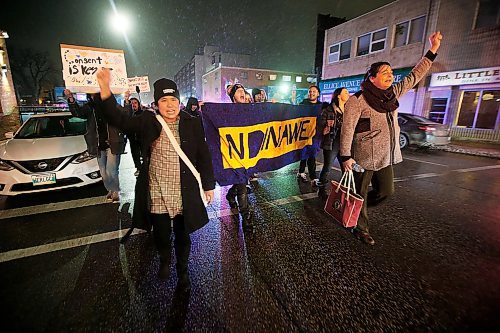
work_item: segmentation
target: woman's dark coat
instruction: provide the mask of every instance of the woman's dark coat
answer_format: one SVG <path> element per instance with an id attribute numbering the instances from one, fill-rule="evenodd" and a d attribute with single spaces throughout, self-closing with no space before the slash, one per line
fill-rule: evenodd
<path id="1" fill-rule="evenodd" d="M 156 118 L 156 114 L 150 111 L 145 111 L 139 116 L 133 117 L 117 110 L 115 97 L 111 97 L 103 101 L 103 115 L 110 124 L 120 129 L 128 135 L 136 134 L 140 142 L 144 160 L 135 186 L 135 199 L 133 219 L 133 227 L 149 231 L 151 227 L 149 208 L 150 199 L 149 188 L 149 171 L 151 151 L 151 144 L 161 135 L 162 127 Z M 206 142 L 203 126 L 199 117 L 193 117 L 180 111 L 179 129 L 180 143 L 181 148 L 201 175 L 202 187 L 206 191 L 215 189 L 215 182 L 212 163 Z M 181 177 L 181 188 L 184 222 L 189 233 L 197 230 L 207 224 L 208 218 L 206 209 L 201 199 L 197 181 L 189 169 L 179 157 Z"/>

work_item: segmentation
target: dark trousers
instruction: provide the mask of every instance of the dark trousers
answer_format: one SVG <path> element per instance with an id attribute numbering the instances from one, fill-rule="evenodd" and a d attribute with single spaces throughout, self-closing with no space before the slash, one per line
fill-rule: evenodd
<path id="1" fill-rule="evenodd" d="M 176 215 L 173 220 L 174 244 L 176 259 L 176 267 L 178 275 L 181 274 L 187 274 L 189 256 L 191 244 L 190 235 L 186 232 L 183 215 Z M 153 235 L 156 246 L 160 256 L 160 261 L 169 261 L 171 254 L 171 233 L 172 235 L 171 219 L 168 214 L 151 214 L 151 219 L 153 227 Z"/>
<path id="2" fill-rule="evenodd" d="M 322 184 L 326 183 L 327 179 L 335 158 L 336 158 L 339 163 L 341 170 L 341 171 L 343 175 L 344 171 L 343 165 L 340 159 L 339 145 L 337 141 L 334 145 L 332 150 L 329 150 L 323 149 L 323 155 L 324 163 L 322 169 L 320 173 L 319 179 Z"/>
<path id="3" fill-rule="evenodd" d="M 235 201 L 236 198 L 238 202 L 239 212 L 242 214 L 246 214 L 249 210 L 248 195 L 246 184 L 234 184 L 228 191 L 227 196 L 229 201 Z"/>
<path id="4" fill-rule="evenodd" d="M 136 140 L 131 138 L 129 141 L 130 143 L 130 147 L 133 160 L 136 170 L 141 168 L 141 158 L 142 154 L 141 153 L 141 149 L 140 142 Z"/>
<path id="5" fill-rule="evenodd" d="M 311 179 L 315 179 L 316 177 L 316 161 L 315 157 L 311 157 L 304 160 L 301 160 L 299 166 L 299 173 L 304 173 L 305 171 L 306 164 L 307 164 L 308 172 L 309 172 L 309 176 Z"/>
<path id="6" fill-rule="evenodd" d="M 385 200 L 394 193 L 394 177 L 392 164 L 378 171 L 365 170 L 363 173 L 354 172 L 354 176 L 357 193 L 364 198 L 364 203 L 358 220 L 357 229 L 365 232 L 369 232 L 368 219 L 368 206 L 374 206 L 379 204 Z M 368 190 L 371 181 L 372 186 L 372 190 L 368 191 Z"/>

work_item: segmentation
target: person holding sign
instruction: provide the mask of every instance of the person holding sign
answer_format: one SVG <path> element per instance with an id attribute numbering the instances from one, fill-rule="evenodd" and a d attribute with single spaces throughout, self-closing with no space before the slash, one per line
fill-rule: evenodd
<path id="1" fill-rule="evenodd" d="M 356 163 L 366 170 L 362 172 L 353 171 L 357 192 L 365 199 L 357 225 L 353 230 L 354 235 L 363 242 L 373 246 L 375 242 L 369 233 L 367 207 L 381 203 L 394 193 L 394 177 L 392 165 L 402 162 L 402 156 L 399 143 L 400 128 L 398 122 L 398 99 L 422 80 L 431 67 L 441 43 L 442 36 L 439 31 L 432 34 L 429 38 L 431 47 L 420 61 L 404 79 L 393 85 L 394 79 L 392 68 L 388 62 L 377 62 L 372 64 L 368 70 L 361 85 L 361 90 L 350 97 L 346 102 L 340 141 L 340 153 L 344 169 L 348 171 L 353 169 Z M 367 191 L 371 182 L 373 190 Z"/>
<path id="2" fill-rule="evenodd" d="M 103 113 L 108 122 L 130 135 L 136 134 L 140 142 L 144 160 L 136 183 L 133 222 L 133 228 L 127 233 L 128 237 L 134 227 L 149 231 L 153 228 L 153 235 L 160 258 L 159 278 L 167 280 L 170 274 L 171 250 L 171 221 L 173 220 L 174 243 L 178 281 L 177 288 L 182 292 L 187 292 L 191 288 L 188 271 L 188 262 L 191 244 L 190 233 L 199 229 L 208 223 L 208 216 L 203 200 L 210 204 L 214 195 L 215 182 L 211 157 L 205 139 L 204 129 L 200 117 L 192 117 L 180 111 L 180 95 L 176 83 L 163 77 L 154 83 L 154 99 L 159 109 L 158 113 L 145 112 L 138 118 L 118 111 L 115 99 L 110 90 L 110 70 L 102 68 L 96 73 L 101 92 Z"/>
<path id="3" fill-rule="evenodd" d="M 65 89 L 64 94 L 67 99 L 70 112 L 75 116 L 80 118 L 87 119 L 87 131 L 84 136 L 86 142 L 89 155 L 93 156 L 97 156 L 97 159 L 101 175 L 105 187 L 108 191 L 106 198 L 109 201 L 115 202 L 119 201 L 119 193 L 120 189 L 119 182 L 119 172 L 120 156 L 124 153 L 125 145 L 125 139 L 123 134 L 116 128 L 110 125 L 104 120 L 100 106 L 100 98 L 99 94 L 88 95 L 90 100 L 82 106 L 79 106 L 72 93 L 69 89 Z"/>

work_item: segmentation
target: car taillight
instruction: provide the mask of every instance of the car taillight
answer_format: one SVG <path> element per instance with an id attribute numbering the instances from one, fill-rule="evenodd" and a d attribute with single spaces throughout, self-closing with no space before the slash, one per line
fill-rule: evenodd
<path id="1" fill-rule="evenodd" d="M 75 164 L 79 164 L 90 160 L 94 158 L 96 158 L 95 157 L 89 154 L 87 150 L 79 155 L 78 156 L 72 163 Z"/>
<path id="2" fill-rule="evenodd" d="M 428 126 L 421 126 L 417 127 L 421 130 L 422 130 L 426 132 L 431 132 L 436 130 L 436 128 Z"/>

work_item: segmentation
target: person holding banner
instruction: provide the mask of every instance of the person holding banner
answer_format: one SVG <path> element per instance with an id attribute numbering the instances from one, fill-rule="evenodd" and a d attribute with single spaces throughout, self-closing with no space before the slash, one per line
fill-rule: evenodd
<path id="1" fill-rule="evenodd" d="M 245 183 L 235 184 L 229 189 L 226 195 L 226 199 L 227 199 L 232 210 L 238 208 L 239 212 L 242 217 L 242 225 L 244 229 L 249 229 L 253 227 L 252 218 L 252 210 L 249 204 L 248 197 L 248 187 L 247 189 L 248 178 Z M 246 103 L 246 90 L 241 84 L 237 83 L 228 88 L 228 94 L 230 98 L 233 103 Z"/>
<path id="2" fill-rule="evenodd" d="M 67 99 L 70 112 L 76 117 L 87 119 L 87 130 L 84 136 L 87 146 L 88 153 L 92 156 L 97 156 L 97 159 L 101 175 L 105 187 L 108 191 L 106 198 L 109 201 L 115 202 L 119 201 L 119 193 L 120 189 L 119 182 L 119 172 L 120 156 L 124 153 L 125 147 L 125 139 L 123 134 L 115 127 L 109 126 L 103 117 L 100 105 L 100 98 L 99 94 L 88 95 L 90 100 L 82 106 L 79 106 L 72 93 L 69 89 L 65 89 L 64 94 Z"/>
<path id="3" fill-rule="evenodd" d="M 159 113 L 145 112 L 138 118 L 117 111 L 116 102 L 110 90 L 110 70 L 101 68 L 97 73 L 98 82 L 100 87 L 104 114 L 109 123 L 121 129 L 128 134 L 136 134 L 141 144 L 144 161 L 137 180 L 135 191 L 135 201 L 133 219 L 133 227 L 150 231 L 152 226 L 155 243 L 160 256 L 160 264 L 158 275 L 160 279 L 168 279 L 170 273 L 172 220 L 178 282 L 177 287 L 182 293 L 191 289 L 188 270 L 188 262 L 191 244 L 190 233 L 199 229 L 208 223 L 208 216 L 204 202 L 209 203 L 213 200 L 215 184 L 212 162 L 205 139 L 204 129 L 200 117 L 192 117 L 180 111 L 180 95 L 176 83 L 163 77 L 154 83 L 154 99 L 159 109 Z M 130 236 L 131 229 L 124 238 Z"/>
<path id="4" fill-rule="evenodd" d="M 404 79 L 393 85 L 394 79 L 392 68 L 388 62 L 377 62 L 372 64 L 366 73 L 359 92 L 350 97 L 346 104 L 343 125 L 341 131 L 340 153 L 344 168 L 351 171 L 356 163 L 366 170 L 362 172 L 353 171 L 357 192 L 365 199 L 357 225 L 353 230 L 354 235 L 366 244 L 373 245 L 375 242 L 369 233 L 367 206 L 381 203 L 394 193 L 394 177 L 392 165 L 402 162 L 402 156 L 399 143 L 400 128 L 398 122 L 398 99 L 422 80 L 431 67 L 441 43 L 442 36 L 439 31 L 432 34 L 429 38 L 431 47 L 420 61 Z M 373 190 L 367 191 L 371 182 Z"/>
<path id="5" fill-rule="evenodd" d="M 300 161 L 299 170 L 297 174 L 297 178 L 302 180 L 303 182 L 307 182 L 307 177 L 305 173 L 306 164 L 307 164 L 310 180 L 311 178 L 311 184 L 314 186 L 318 185 L 319 181 L 316 176 L 316 159 L 314 156 Z M 300 104 L 303 105 L 314 105 L 319 103 L 320 89 L 315 85 L 309 86 L 308 94 L 308 98 L 303 100 Z"/>

